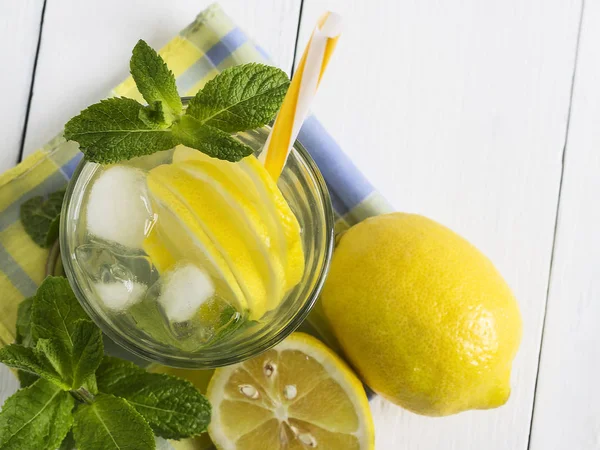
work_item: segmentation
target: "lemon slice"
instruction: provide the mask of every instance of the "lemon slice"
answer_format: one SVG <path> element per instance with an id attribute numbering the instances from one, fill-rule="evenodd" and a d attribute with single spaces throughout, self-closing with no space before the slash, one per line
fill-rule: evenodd
<path id="1" fill-rule="evenodd" d="M 242 363 L 216 370 L 208 386 L 207 395 L 213 407 L 213 414 L 209 428 L 210 437 L 219 449 L 232 450 L 295 449 L 359 450 L 374 449 L 374 428 L 367 398 L 362 385 L 355 375 L 341 359 L 317 339 L 303 333 L 294 333 L 281 344 L 257 357 Z"/>
<path id="2" fill-rule="evenodd" d="M 150 173 L 148 177 L 148 186 L 152 197 L 153 209 L 158 216 L 158 220 L 145 240 L 143 247 L 160 273 L 164 274 L 174 266 L 178 261 L 187 260 L 208 272 L 214 281 L 220 296 L 229 299 L 236 304 L 241 313 L 249 307 L 244 295 L 228 265 L 204 231 L 197 223 L 193 215 L 163 183 L 157 181 Z"/>
<path id="3" fill-rule="evenodd" d="M 281 250 L 283 255 L 287 250 L 285 238 L 274 204 L 269 198 L 265 198 L 259 190 L 255 180 L 243 170 L 244 160 L 237 162 L 231 162 L 210 157 L 200 151 L 179 145 L 173 154 L 173 163 L 195 161 L 199 161 L 213 166 L 221 171 L 225 177 L 239 189 L 243 191 L 246 197 L 251 201 L 254 208 L 258 211 L 268 227 L 273 238 L 272 241 L 273 246 Z M 248 157 L 257 160 L 253 155 Z"/>
<path id="4" fill-rule="evenodd" d="M 227 172 L 210 163 L 199 161 L 189 161 L 181 163 L 173 163 L 201 182 L 211 184 L 214 188 L 220 201 L 229 208 L 230 213 L 237 221 L 239 232 L 249 247 L 256 251 L 258 259 L 261 254 L 262 258 L 257 264 L 267 275 L 265 281 L 268 286 L 267 303 L 267 310 L 272 310 L 278 306 L 284 295 L 285 276 L 281 253 L 277 247 L 272 244 L 271 231 L 263 219 L 266 215 L 261 215 L 256 202 L 252 202 L 248 187 L 241 188 L 227 176 Z"/>
<path id="5" fill-rule="evenodd" d="M 286 235 L 280 219 L 280 215 L 271 196 L 262 184 L 262 180 L 253 173 L 247 173 L 248 167 L 245 163 L 245 159 L 254 159 L 261 168 L 262 166 L 252 155 L 241 161 L 235 163 L 210 157 L 196 150 L 180 145 L 176 149 L 173 155 L 173 163 L 194 161 L 208 164 L 219 170 L 237 189 L 243 191 L 248 204 L 261 218 L 269 231 L 269 238 L 272 249 L 278 252 L 283 265 L 287 264 L 288 254 Z M 289 283 L 286 281 L 286 288 Z"/>
<path id="6" fill-rule="evenodd" d="M 231 180 L 248 195 L 253 197 L 255 208 L 262 211 L 262 216 L 268 218 L 264 221 L 271 229 L 274 243 L 282 253 L 282 259 L 285 269 L 286 280 L 285 291 L 290 290 L 300 281 L 304 272 L 305 262 L 301 238 L 301 229 L 296 217 L 274 181 L 264 167 L 253 154 L 236 163 L 229 162 L 212 158 L 196 150 L 183 146 L 178 146 L 173 155 L 173 162 L 200 161 L 211 164 L 228 174 Z"/>
<path id="7" fill-rule="evenodd" d="M 266 261 L 263 255 L 249 247 L 247 232 L 223 198 L 216 185 L 216 181 L 208 177 L 201 179 L 191 175 L 176 164 L 157 166 L 148 175 L 148 185 L 153 195 L 162 194 L 163 198 L 168 198 L 170 193 L 176 198 L 168 206 L 177 217 L 189 216 L 184 221 L 187 227 L 197 226 L 204 232 L 207 238 L 214 246 L 215 251 L 208 252 L 212 255 L 219 255 L 223 258 L 244 294 L 247 301 L 250 319 L 259 319 L 267 311 L 268 281 L 271 275 Z"/>
<path id="8" fill-rule="evenodd" d="M 286 286 L 288 290 L 300 282 L 304 272 L 305 266 L 305 259 L 302 244 L 300 226 L 296 217 L 274 181 L 261 163 L 253 155 L 243 159 L 240 163 L 240 166 L 245 173 L 247 173 L 254 182 L 263 198 L 269 198 L 274 207 L 275 214 L 279 221 L 283 234 L 287 249 L 286 268 Z"/>

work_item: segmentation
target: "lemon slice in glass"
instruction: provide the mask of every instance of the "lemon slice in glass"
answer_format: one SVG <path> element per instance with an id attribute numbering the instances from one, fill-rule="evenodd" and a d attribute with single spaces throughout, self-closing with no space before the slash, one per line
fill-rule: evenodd
<path id="1" fill-rule="evenodd" d="M 272 232 L 266 224 L 265 216 L 260 214 L 257 210 L 258 203 L 252 201 L 248 187 L 243 188 L 239 186 L 229 178 L 228 171 L 224 171 L 214 165 L 200 161 L 190 161 L 175 164 L 194 179 L 204 184 L 211 182 L 218 196 L 219 201 L 229 209 L 231 216 L 235 217 L 239 233 L 247 244 L 259 259 L 257 266 L 265 274 L 264 279 L 268 288 L 267 303 L 267 310 L 271 310 L 277 307 L 284 295 L 285 274 L 280 251 L 273 245 Z"/>
<path id="2" fill-rule="evenodd" d="M 374 427 L 366 395 L 362 385 L 356 376 L 341 359 L 317 339 L 303 333 L 294 333 L 279 345 L 257 357 L 242 363 L 216 370 L 208 386 L 207 395 L 213 407 L 213 414 L 209 428 L 211 439 L 219 449 L 226 450 L 299 450 L 303 449 L 352 450 L 374 449 Z"/>
<path id="3" fill-rule="evenodd" d="M 183 222 L 189 227 L 198 225 L 216 250 L 207 253 L 223 259 L 243 292 L 248 303 L 250 319 L 257 319 L 263 316 L 267 308 L 269 282 L 271 274 L 266 260 L 262 254 L 253 250 L 248 244 L 251 239 L 249 231 L 245 229 L 224 199 L 216 181 L 208 176 L 201 180 L 174 164 L 155 167 L 148 175 L 148 185 L 152 196 L 165 204 L 170 196 L 175 197 L 168 205 L 177 217 L 191 216 Z"/>
<path id="4" fill-rule="evenodd" d="M 285 268 L 286 280 L 285 290 L 287 291 L 295 286 L 301 279 L 304 272 L 305 259 L 302 246 L 300 225 L 290 207 L 275 182 L 263 166 L 253 154 L 236 163 L 211 158 L 196 150 L 180 145 L 176 149 L 173 155 L 173 162 L 200 161 L 211 164 L 220 169 L 230 177 L 231 181 L 239 186 L 254 203 L 255 207 L 265 219 L 265 223 L 269 226 L 274 245 L 280 251 Z"/>
<path id="5" fill-rule="evenodd" d="M 174 193 L 170 191 L 165 183 L 156 181 L 152 175 L 148 179 L 148 184 L 152 194 L 153 208 L 160 218 L 144 241 L 144 248 L 161 274 L 173 268 L 178 260 L 185 259 L 208 271 L 215 282 L 219 294 L 236 302 L 241 312 L 248 308 L 246 299 L 228 265 L 212 242 L 198 223 L 192 213 L 179 201 Z"/>

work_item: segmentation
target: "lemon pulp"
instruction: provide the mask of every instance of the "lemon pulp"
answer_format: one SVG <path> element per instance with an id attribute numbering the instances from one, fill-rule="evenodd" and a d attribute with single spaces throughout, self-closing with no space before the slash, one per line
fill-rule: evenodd
<path id="1" fill-rule="evenodd" d="M 242 363 L 215 370 L 206 394 L 213 406 L 213 414 L 208 432 L 218 449 L 291 449 L 320 448 L 332 450 L 362 450 L 374 448 L 374 429 L 367 398 L 362 385 L 358 379 L 343 361 L 317 339 L 303 333 L 294 333 L 279 345 L 257 357 Z"/>

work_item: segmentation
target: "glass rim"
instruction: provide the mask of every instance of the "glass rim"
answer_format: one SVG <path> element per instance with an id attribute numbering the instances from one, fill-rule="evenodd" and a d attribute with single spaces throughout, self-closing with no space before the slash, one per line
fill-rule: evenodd
<path id="1" fill-rule="evenodd" d="M 194 369 L 208 369 L 226 366 L 242 362 L 266 351 L 278 344 L 293 332 L 305 321 L 316 302 L 323 287 L 330 266 L 334 245 L 334 215 L 329 192 L 325 181 L 315 162 L 300 141 L 296 140 L 292 149 L 306 165 L 310 175 L 315 181 L 316 192 L 323 207 L 324 227 L 324 237 L 323 262 L 316 277 L 316 282 L 302 305 L 290 318 L 287 324 L 276 332 L 257 339 L 253 345 L 247 346 L 240 346 L 238 352 L 224 356 L 218 359 L 212 358 L 210 364 L 197 357 L 193 357 L 189 355 L 167 355 L 163 352 L 153 350 L 147 346 L 143 346 L 130 335 L 118 331 L 116 327 L 103 318 L 93 307 L 77 281 L 70 252 L 66 251 L 69 247 L 66 230 L 68 206 L 74 194 L 76 182 L 87 162 L 84 158 L 80 161 L 68 184 L 62 208 L 60 223 L 60 237 L 61 257 L 67 278 L 79 302 L 90 317 L 112 341 L 129 352 L 148 361 L 174 367 Z M 190 98 L 181 97 L 185 104 Z"/>

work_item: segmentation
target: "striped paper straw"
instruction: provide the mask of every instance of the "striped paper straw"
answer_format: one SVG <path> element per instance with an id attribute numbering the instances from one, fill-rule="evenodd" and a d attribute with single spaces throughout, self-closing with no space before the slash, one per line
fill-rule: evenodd
<path id="1" fill-rule="evenodd" d="M 309 109 L 322 77 L 337 43 L 341 31 L 342 17 L 336 13 L 326 12 L 319 20 L 313 32 L 294 75 L 289 88 L 260 158 L 273 179 L 277 180 L 285 164 L 289 153 L 297 137 L 303 122 L 308 115 Z"/>

